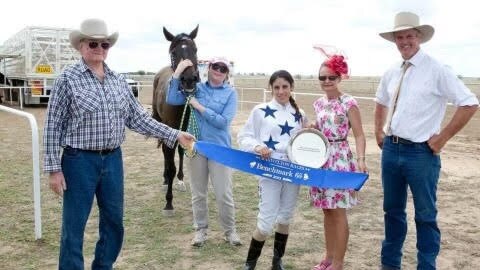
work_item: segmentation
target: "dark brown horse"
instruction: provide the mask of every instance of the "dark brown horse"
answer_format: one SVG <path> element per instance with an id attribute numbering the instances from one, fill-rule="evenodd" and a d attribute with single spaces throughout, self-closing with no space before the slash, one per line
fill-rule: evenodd
<path id="1" fill-rule="evenodd" d="M 164 26 L 163 32 L 166 39 L 171 42 L 169 50 L 171 65 L 163 68 L 155 75 L 153 86 L 152 115 L 154 119 L 176 129 L 180 129 L 183 113 L 185 106 L 174 106 L 166 103 L 166 92 L 168 88 L 168 82 L 181 59 L 190 59 L 194 65 L 188 68 L 181 74 L 180 79 L 181 85 L 185 92 L 189 93 L 194 92 L 196 88 L 196 84 L 200 79 L 197 67 L 197 48 L 194 40 L 198 31 L 198 25 L 189 35 L 183 33 L 173 36 Z M 177 145 L 172 149 L 163 144 L 159 141 L 159 148 L 161 145 L 164 158 L 164 170 L 163 175 L 164 179 L 164 183 L 167 187 L 166 194 L 166 205 L 163 211 L 165 215 L 174 215 L 174 210 L 172 202 L 173 198 L 172 187 L 173 181 L 176 173 L 175 158 L 175 149 Z M 183 171 L 183 160 L 184 152 L 182 148 L 178 146 L 179 160 L 179 168 L 177 178 L 183 183 L 184 174 Z M 186 131 L 190 111 L 187 109 L 181 130 Z"/>

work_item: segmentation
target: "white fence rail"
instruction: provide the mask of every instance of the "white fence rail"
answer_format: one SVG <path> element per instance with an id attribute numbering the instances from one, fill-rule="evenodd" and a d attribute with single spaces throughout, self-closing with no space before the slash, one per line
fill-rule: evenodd
<path id="1" fill-rule="evenodd" d="M 271 91 L 264 88 L 236 87 L 237 90 L 239 94 L 239 98 L 238 99 L 241 107 L 239 108 L 243 109 L 242 103 L 250 104 L 258 104 L 269 101 L 268 100 L 267 96 L 268 97 Z M 252 91 L 261 92 L 262 98 L 261 100 L 245 100 L 245 96 L 248 96 L 244 93 L 250 91 Z M 299 96 L 307 96 L 320 97 L 326 95 L 322 93 L 300 92 L 295 91 L 291 93 L 295 99 Z M 354 98 L 359 99 L 370 100 L 374 100 L 374 97 L 362 96 L 353 96 Z"/>
<path id="2" fill-rule="evenodd" d="M 14 102 L 17 102 L 21 109 L 23 109 L 24 100 L 23 102 L 24 95 L 27 91 L 31 91 L 33 87 L 13 86 L 8 86 L 6 87 L 0 87 L 0 95 L 3 95 L 3 101 L 6 102 L 10 102 L 8 103 L 13 106 Z M 14 92 L 18 93 L 18 97 L 17 95 L 18 100 L 16 101 L 13 100 L 13 93 L 16 93 Z M 30 95 L 33 97 L 48 97 L 48 95 Z M 8 93 L 8 95 L 9 99 L 7 101 L 6 97 L 6 93 Z"/>
<path id="3" fill-rule="evenodd" d="M 243 87 L 240 87 L 236 88 L 238 92 L 238 101 L 240 104 L 240 108 L 241 112 L 243 109 L 243 105 L 246 104 L 257 104 L 261 103 L 261 101 L 255 100 L 246 100 L 245 97 L 245 92 L 254 91 L 261 92 L 263 96 L 263 100 L 265 100 L 266 97 L 265 96 L 266 89 L 262 88 L 255 88 Z"/>
<path id="4" fill-rule="evenodd" d="M 9 102 L 11 107 L 15 102 L 23 111 L 23 104 L 29 102 L 27 98 L 48 98 L 51 96 L 46 94 L 46 90 L 42 90 L 42 94 L 40 95 L 32 94 L 32 91 L 37 88 L 33 86 L 2 86 L 0 89 L 0 96 L 3 96 L 3 102 Z M 15 94 L 17 95 L 14 101 L 14 94 Z"/>
<path id="5" fill-rule="evenodd" d="M 265 88 L 259 87 L 243 87 L 235 86 L 238 96 L 239 110 L 242 112 L 247 104 L 254 105 L 269 101 L 271 91 Z M 308 91 L 308 89 L 296 89 L 292 94 L 295 99 L 302 96 L 320 97 L 325 95 L 319 91 L 318 93 L 306 92 L 299 92 L 302 91 Z M 138 84 L 139 99 L 142 91 L 152 91 L 152 83 L 147 81 L 143 81 Z M 374 96 L 352 96 L 357 99 L 370 100 L 374 100 Z"/>
<path id="6" fill-rule="evenodd" d="M 24 117 L 28 119 L 30 124 L 32 136 L 32 149 L 33 181 L 33 186 L 34 208 L 35 240 L 42 238 L 41 212 L 41 205 L 40 182 L 39 149 L 39 138 L 37 122 L 32 114 L 0 105 L 0 111 L 3 111 Z"/>

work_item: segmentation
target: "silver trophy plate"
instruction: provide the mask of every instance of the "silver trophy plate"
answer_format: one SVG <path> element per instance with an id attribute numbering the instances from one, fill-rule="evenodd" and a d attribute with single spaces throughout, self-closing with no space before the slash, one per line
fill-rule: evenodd
<path id="1" fill-rule="evenodd" d="M 295 136 L 291 138 L 287 148 L 287 154 L 291 162 L 305 166 L 315 168 L 319 168 L 323 166 L 328 159 L 329 155 L 328 148 L 329 150 L 329 143 L 327 139 L 319 130 L 312 128 L 306 128 L 299 131 Z"/>

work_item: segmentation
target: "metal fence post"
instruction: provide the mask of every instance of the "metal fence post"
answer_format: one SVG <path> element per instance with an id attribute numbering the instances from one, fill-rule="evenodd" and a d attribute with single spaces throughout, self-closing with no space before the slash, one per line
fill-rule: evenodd
<path id="1" fill-rule="evenodd" d="M 40 182 L 39 157 L 39 138 L 37 122 L 32 114 L 0 105 L 0 110 L 15 114 L 21 116 L 26 117 L 29 121 L 31 129 L 32 139 L 32 155 L 33 177 L 34 214 L 35 230 L 35 240 L 41 239 L 42 235 L 41 218 L 41 205 Z"/>

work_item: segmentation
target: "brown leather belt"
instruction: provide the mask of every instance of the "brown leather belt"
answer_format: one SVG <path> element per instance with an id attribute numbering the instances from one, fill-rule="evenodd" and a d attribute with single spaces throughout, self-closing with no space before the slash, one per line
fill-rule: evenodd
<path id="1" fill-rule="evenodd" d="M 112 153 L 118 149 L 118 147 L 113 149 L 109 149 L 95 150 L 86 150 L 82 149 L 74 148 L 67 146 L 66 149 L 71 149 L 85 152 L 89 152 L 98 154 L 103 155 L 107 155 Z"/>

